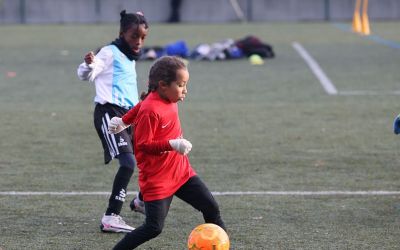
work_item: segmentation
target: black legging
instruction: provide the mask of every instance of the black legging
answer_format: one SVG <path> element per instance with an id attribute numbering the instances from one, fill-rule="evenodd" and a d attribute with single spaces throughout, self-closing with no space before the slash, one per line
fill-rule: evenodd
<path id="1" fill-rule="evenodd" d="M 144 224 L 127 234 L 125 236 L 114 248 L 114 250 L 122 250 L 133 249 L 145 242 L 157 236 L 161 233 L 164 226 L 165 219 L 168 213 L 171 202 L 172 202 L 173 196 L 160 200 L 145 202 L 146 218 Z M 226 230 L 224 223 L 221 218 L 218 205 L 211 193 L 198 176 L 194 176 L 187 181 L 174 195 L 191 205 L 196 209 L 202 212 L 205 223 L 212 223 L 218 225 Z"/>
<path id="2" fill-rule="evenodd" d="M 119 162 L 120 166 L 114 178 L 112 190 L 109 200 L 108 206 L 105 214 L 108 215 L 114 214 L 119 215 L 121 211 L 123 204 L 125 200 L 126 190 L 132 175 L 136 166 L 136 161 L 132 153 L 122 153 L 118 155 Z"/>

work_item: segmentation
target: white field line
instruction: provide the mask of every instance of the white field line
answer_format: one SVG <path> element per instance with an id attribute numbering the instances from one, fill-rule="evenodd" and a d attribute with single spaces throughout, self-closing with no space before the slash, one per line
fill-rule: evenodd
<path id="1" fill-rule="evenodd" d="M 396 196 L 400 195 L 400 191 L 375 190 L 365 191 L 343 191 L 333 190 L 331 191 L 239 191 L 211 192 L 215 196 L 244 196 L 248 195 L 259 196 L 388 196 L 392 195 Z M 87 195 L 96 196 L 110 195 L 110 192 L 99 191 L 97 192 L 85 192 L 81 191 L 63 192 L 47 192 L 43 191 L 36 192 L 26 191 L 28 192 L 20 191 L 0 191 L 0 196 L 40 196 L 44 195 L 65 196 L 83 196 Z M 129 194 L 136 193 L 138 192 L 129 192 Z"/>
<path id="2" fill-rule="evenodd" d="M 308 65 L 314 74 L 318 79 L 325 90 L 329 95 L 336 95 L 338 92 L 336 88 L 331 81 L 326 75 L 319 65 L 318 64 L 310 54 L 297 42 L 293 42 L 292 45 L 293 47 L 300 55 L 305 61 Z"/>

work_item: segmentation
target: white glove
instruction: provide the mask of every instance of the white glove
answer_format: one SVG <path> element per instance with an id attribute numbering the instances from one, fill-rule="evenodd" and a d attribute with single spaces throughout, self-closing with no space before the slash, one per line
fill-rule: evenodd
<path id="1" fill-rule="evenodd" d="M 183 155 L 184 155 L 188 154 L 191 150 L 192 149 L 192 145 L 189 140 L 183 139 L 171 139 L 173 140 L 169 140 L 169 143 L 174 150 Z"/>
<path id="2" fill-rule="evenodd" d="M 131 125 L 129 125 L 125 124 L 122 120 L 122 118 L 118 117 L 113 117 L 110 121 L 110 122 L 108 126 L 108 133 L 111 134 L 115 134 L 119 133 L 125 129 Z"/>

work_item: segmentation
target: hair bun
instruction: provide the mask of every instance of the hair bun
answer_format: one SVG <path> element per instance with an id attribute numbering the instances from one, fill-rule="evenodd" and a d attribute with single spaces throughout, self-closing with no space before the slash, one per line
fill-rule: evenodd
<path id="1" fill-rule="evenodd" d="M 121 20 L 126 14 L 126 10 L 124 10 L 120 12 Z"/>

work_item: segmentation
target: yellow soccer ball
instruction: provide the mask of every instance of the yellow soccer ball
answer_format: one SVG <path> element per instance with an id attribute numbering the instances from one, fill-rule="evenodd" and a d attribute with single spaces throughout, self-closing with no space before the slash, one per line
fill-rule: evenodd
<path id="1" fill-rule="evenodd" d="M 249 59 L 250 63 L 253 65 L 263 65 L 264 63 L 264 61 L 261 56 L 257 55 L 258 54 L 254 54 L 250 56 Z"/>

